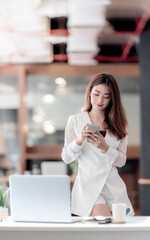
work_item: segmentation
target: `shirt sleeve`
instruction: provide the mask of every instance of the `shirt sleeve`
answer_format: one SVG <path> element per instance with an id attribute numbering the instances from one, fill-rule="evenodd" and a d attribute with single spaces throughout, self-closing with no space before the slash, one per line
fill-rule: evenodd
<path id="1" fill-rule="evenodd" d="M 106 153 L 102 153 L 102 156 L 105 161 L 106 159 L 106 164 L 108 167 L 112 165 L 117 166 L 115 167 L 120 167 L 120 168 L 124 166 L 126 162 L 127 154 L 126 156 L 127 149 L 127 145 L 128 139 L 127 141 L 127 136 L 121 140 L 119 145 L 117 149 L 115 149 L 111 147 L 109 147 L 108 151 Z"/>
<path id="2" fill-rule="evenodd" d="M 74 117 L 72 116 L 70 116 L 67 123 L 65 131 L 65 141 L 64 146 L 62 150 L 62 154 L 61 154 L 63 161 L 67 164 L 71 163 L 71 162 L 75 161 L 82 152 L 82 144 L 81 146 L 76 143 L 76 138 L 74 122 Z"/>

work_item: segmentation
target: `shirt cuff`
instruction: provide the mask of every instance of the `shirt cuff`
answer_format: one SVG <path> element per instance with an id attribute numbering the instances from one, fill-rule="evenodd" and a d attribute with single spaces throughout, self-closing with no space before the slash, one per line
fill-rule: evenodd
<path id="1" fill-rule="evenodd" d="M 102 156 L 105 161 L 106 159 L 106 166 L 108 167 L 112 166 L 113 162 L 116 160 L 118 153 L 119 152 L 115 149 L 111 147 L 109 147 L 106 153 L 102 153 Z"/>
<path id="2" fill-rule="evenodd" d="M 74 140 L 70 145 L 70 146 L 72 150 L 72 151 L 76 153 L 80 151 L 82 147 L 82 145 L 78 145 L 76 142 L 76 140 Z"/>

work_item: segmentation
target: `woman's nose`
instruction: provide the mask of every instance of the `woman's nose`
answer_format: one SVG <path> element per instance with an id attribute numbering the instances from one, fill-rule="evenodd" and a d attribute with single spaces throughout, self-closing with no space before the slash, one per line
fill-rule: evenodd
<path id="1" fill-rule="evenodd" d="M 103 99 L 104 99 L 102 95 L 100 96 L 99 97 L 99 103 L 103 103 Z"/>

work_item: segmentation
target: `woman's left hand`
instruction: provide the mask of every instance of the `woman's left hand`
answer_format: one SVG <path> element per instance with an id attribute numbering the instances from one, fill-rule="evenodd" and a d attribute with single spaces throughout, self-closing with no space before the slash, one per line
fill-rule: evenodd
<path id="1" fill-rule="evenodd" d="M 107 152 L 107 151 L 109 147 L 109 146 L 106 142 L 104 137 L 102 136 L 104 135 L 93 133 L 94 139 L 92 139 L 91 143 L 96 147 L 102 150 L 102 152 L 105 152 L 103 153 Z"/>

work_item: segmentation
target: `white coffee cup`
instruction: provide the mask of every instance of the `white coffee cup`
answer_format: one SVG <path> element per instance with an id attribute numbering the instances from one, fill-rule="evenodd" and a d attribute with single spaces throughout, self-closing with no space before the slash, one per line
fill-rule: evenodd
<path id="1" fill-rule="evenodd" d="M 126 221 L 126 217 L 128 214 L 127 215 L 127 210 L 131 210 L 131 208 L 125 204 L 123 203 L 115 203 L 117 204 L 112 204 L 112 212 L 113 222 L 118 223 L 125 223 Z"/>

